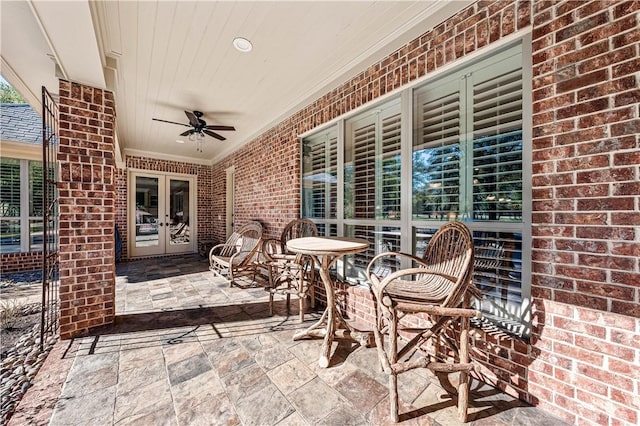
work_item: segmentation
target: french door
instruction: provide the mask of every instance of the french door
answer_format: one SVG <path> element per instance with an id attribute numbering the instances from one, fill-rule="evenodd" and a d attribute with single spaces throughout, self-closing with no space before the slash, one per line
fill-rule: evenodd
<path id="1" fill-rule="evenodd" d="M 131 187 L 129 201 L 129 236 L 130 252 L 133 257 L 191 252 L 195 252 L 195 178 L 191 176 L 156 174 L 144 172 L 131 172 L 130 177 Z"/>

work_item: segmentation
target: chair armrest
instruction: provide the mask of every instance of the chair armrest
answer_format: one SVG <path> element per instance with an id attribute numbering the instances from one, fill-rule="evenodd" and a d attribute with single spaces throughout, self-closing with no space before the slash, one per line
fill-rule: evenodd
<path id="1" fill-rule="evenodd" d="M 265 259 L 265 262 L 271 262 L 275 260 L 275 255 L 280 254 L 282 250 L 282 246 L 280 240 L 276 239 L 266 239 L 262 241 L 261 252 Z"/>
<path id="2" fill-rule="evenodd" d="M 410 254 L 399 252 L 384 252 L 375 256 L 369 263 L 366 270 L 366 276 L 369 277 L 373 274 L 372 268 L 379 259 L 388 258 L 405 258 L 417 263 L 422 266 L 427 267 L 427 265 L 424 260 L 420 258 Z"/>
<path id="3" fill-rule="evenodd" d="M 210 249 L 209 254 L 209 258 L 216 255 L 223 255 L 226 251 L 225 249 L 229 250 L 232 252 L 230 254 L 234 252 L 236 247 L 235 245 L 229 245 L 225 243 L 221 243 L 221 244 L 216 245 Z"/>

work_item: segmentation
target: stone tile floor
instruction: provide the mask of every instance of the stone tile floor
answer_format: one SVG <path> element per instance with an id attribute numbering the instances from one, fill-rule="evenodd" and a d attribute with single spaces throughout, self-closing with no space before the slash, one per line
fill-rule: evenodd
<path id="1" fill-rule="evenodd" d="M 278 304 L 276 315 L 268 316 L 267 292 L 260 287 L 231 287 L 208 271 L 206 261 L 196 256 L 125 262 L 117 266 L 117 324 L 85 338 L 59 342 L 33 391 L 36 401 L 50 398 L 49 415 L 29 415 L 28 401 L 10 424 L 87 425 L 389 425 L 387 379 L 379 369 L 375 348 L 365 348 L 341 339 L 334 343 L 330 367 L 322 370 L 317 363 L 321 340 L 292 341 L 294 331 L 319 319 L 318 312 L 305 315 L 305 324 L 299 324 L 294 302 L 288 315 L 283 303 Z M 399 376 L 402 425 L 458 425 L 455 403 L 428 371 L 414 370 Z M 563 425 L 562 421 L 474 380 L 471 394 L 470 425 Z"/>

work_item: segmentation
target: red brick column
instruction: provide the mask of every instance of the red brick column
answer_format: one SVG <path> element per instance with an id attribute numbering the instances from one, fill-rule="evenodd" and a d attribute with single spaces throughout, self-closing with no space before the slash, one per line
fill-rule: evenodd
<path id="1" fill-rule="evenodd" d="M 115 221 L 115 174 L 114 135 L 115 110 L 113 94 L 107 91 L 61 80 L 59 108 L 60 148 L 58 158 L 61 176 L 59 184 L 60 224 L 60 337 L 66 339 L 87 333 L 91 328 L 111 323 L 114 319 L 115 289 L 114 225 Z"/>
<path id="2" fill-rule="evenodd" d="M 640 369 L 638 365 L 640 350 L 640 215 L 638 209 L 640 198 L 640 119 L 638 105 L 640 101 L 640 2 L 582 1 L 538 1 L 533 4 L 533 216 L 532 291 L 534 324 L 532 335 L 534 360 L 529 369 L 529 390 L 541 407 L 577 424 L 640 424 Z"/>

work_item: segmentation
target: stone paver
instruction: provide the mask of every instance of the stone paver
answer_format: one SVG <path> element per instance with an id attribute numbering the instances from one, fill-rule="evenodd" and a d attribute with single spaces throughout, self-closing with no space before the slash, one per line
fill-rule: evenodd
<path id="1" fill-rule="evenodd" d="M 259 287 L 232 288 L 208 271 L 206 262 L 196 256 L 129 262 L 117 266 L 117 319 L 115 325 L 73 342 L 59 342 L 52 355 L 59 358 L 53 364 L 69 371 L 53 406 L 50 425 L 128 425 L 155 424 L 182 425 L 390 425 L 387 377 L 380 371 L 375 348 L 366 348 L 339 340 L 333 343 L 330 368 L 322 370 L 317 364 L 321 340 L 292 341 L 295 331 L 318 320 L 318 311 L 305 316 L 305 324 L 299 324 L 294 302 L 288 316 L 282 300 L 277 304 L 275 317 L 268 316 L 268 294 Z M 403 425 L 458 425 L 455 403 L 429 372 L 414 371 L 399 376 L 401 421 Z M 562 425 L 560 421 L 488 386 L 474 383 L 471 396 L 470 422 L 474 425 Z M 46 377 L 37 377 L 38 389 L 45 388 Z M 63 373 L 48 370 L 48 374 L 59 379 Z"/>

